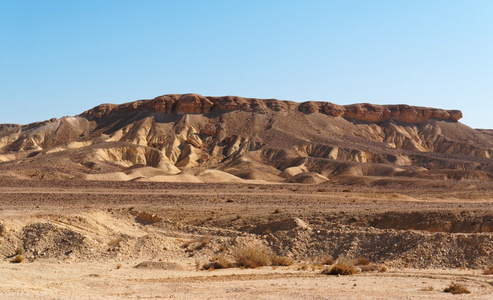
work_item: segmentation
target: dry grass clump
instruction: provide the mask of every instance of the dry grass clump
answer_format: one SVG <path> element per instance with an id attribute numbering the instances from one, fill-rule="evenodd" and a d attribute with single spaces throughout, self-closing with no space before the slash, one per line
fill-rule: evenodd
<path id="1" fill-rule="evenodd" d="M 230 268 L 234 266 L 234 264 L 228 260 L 225 256 L 226 255 L 220 255 L 214 258 L 213 258 L 212 262 L 206 264 L 202 266 L 202 269 L 206 270 L 210 270 L 221 269 Z"/>
<path id="2" fill-rule="evenodd" d="M 188 252 L 192 252 L 195 250 L 201 250 L 207 246 L 211 241 L 211 237 L 209 235 L 205 235 L 205 236 L 198 237 L 188 241 L 178 240 L 184 243 L 180 246 L 183 248 L 188 250 L 185 251 Z M 194 249 L 186 249 L 193 244 L 197 244 Z"/>
<path id="3" fill-rule="evenodd" d="M 463 285 L 455 282 L 451 282 L 451 284 L 443 290 L 445 292 L 455 294 L 467 294 L 472 293 Z"/>
<path id="4" fill-rule="evenodd" d="M 368 259 L 363 257 L 359 257 L 356 261 L 356 265 L 360 266 L 364 266 L 372 264 L 370 263 L 372 262 Z"/>
<path id="5" fill-rule="evenodd" d="M 15 256 L 11 261 L 13 263 L 20 263 L 24 261 L 25 259 L 25 257 L 23 255 L 19 254 Z"/>
<path id="6" fill-rule="evenodd" d="M 372 272 L 377 271 L 382 273 L 387 271 L 387 267 L 384 265 L 380 265 L 373 263 L 368 259 L 363 257 L 359 257 L 355 262 L 355 265 L 363 272 Z"/>
<path id="7" fill-rule="evenodd" d="M 376 270 L 380 271 L 380 268 L 375 264 L 368 264 L 370 265 L 365 265 L 359 266 L 358 264 L 358 266 L 361 270 L 363 272 L 369 272 L 378 271 Z"/>
<path id="8" fill-rule="evenodd" d="M 258 245 L 260 246 L 244 245 L 246 246 L 239 247 L 234 251 L 233 255 L 236 262 L 237 266 L 247 268 L 255 268 L 270 265 L 272 261 L 273 254 L 267 247 Z"/>
<path id="9" fill-rule="evenodd" d="M 289 266 L 294 264 L 294 262 L 293 258 L 286 256 L 275 256 L 275 255 L 271 258 L 271 262 L 273 266 Z"/>
<path id="10" fill-rule="evenodd" d="M 327 275 L 351 275 L 355 274 L 359 271 L 358 270 L 354 265 L 354 263 L 350 260 L 340 260 L 334 265 L 330 268 L 327 268 L 322 271 L 322 274 Z"/>
<path id="11" fill-rule="evenodd" d="M 327 256 L 320 257 L 317 262 L 322 265 L 332 265 L 334 264 L 334 260 L 332 256 L 331 255 L 327 255 Z"/>
<path id="12" fill-rule="evenodd" d="M 359 267 L 357 268 L 360 268 L 362 272 L 370 272 L 375 271 L 379 268 L 378 267 L 376 264 L 372 264 L 370 260 L 366 258 L 362 257 L 360 257 L 355 261 L 355 265 Z"/>
<path id="13" fill-rule="evenodd" d="M 202 270 L 210 270 L 236 267 L 247 268 L 256 268 L 269 265 L 276 266 L 289 266 L 294 264 L 294 260 L 287 256 L 277 256 L 267 247 L 261 244 L 251 245 L 246 244 L 237 247 L 232 254 L 234 262 L 231 262 L 224 253 L 221 254 L 216 257 L 212 258 L 212 261 L 202 266 Z"/>
<path id="14" fill-rule="evenodd" d="M 484 270 L 483 274 L 485 275 L 489 275 L 493 274 L 493 264 L 491 264 L 487 266 Z"/>
<path id="15" fill-rule="evenodd" d="M 389 271 L 388 270 L 388 269 L 385 265 L 381 265 L 378 267 L 378 271 L 382 273 L 385 272 Z"/>
<path id="16" fill-rule="evenodd" d="M 200 250 L 207 246 L 210 242 L 211 241 L 211 237 L 208 235 L 206 235 L 194 240 L 193 242 L 198 243 L 198 244 L 195 249 L 196 250 Z"/>

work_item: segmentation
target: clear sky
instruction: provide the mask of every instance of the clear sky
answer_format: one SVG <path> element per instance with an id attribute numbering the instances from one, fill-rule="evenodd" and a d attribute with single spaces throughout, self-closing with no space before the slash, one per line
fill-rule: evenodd
<path id="1" fill-rule="evenodd" d="M 244 0 L 195 0 L 133 0 L 0 0 L 0 123 L 27 123 L 68 115 L 75 115 L 101 103 L 122 103 L 172 93 L 197 93 L 210 96 L 235 95 L 239 96 L 301 101 L 313 100 L 347 104 L 365 102 L 377 104 L 405 104 L 463 110 L 462 122 L 472 127 L 493 129 L 493 0 L 340 0 L 336 1 Z"/>

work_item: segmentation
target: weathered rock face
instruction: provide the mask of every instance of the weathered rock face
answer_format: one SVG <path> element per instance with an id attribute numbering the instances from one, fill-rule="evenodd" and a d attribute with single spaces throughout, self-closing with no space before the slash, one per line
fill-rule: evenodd
<path id="1" fill-rule="evenodd" d="M 460 110 L 449 110 L 401 105 L 389 105 L 357 104 L 341 106 L 328 102 L 316 102 L 312 101 L 301 103 L 271 99 L 266 100 L 231 96 L 217 97 L 206 97 L 195 94 L 185 94 L 183 95 L 163 95 L 150 100 L 141 100 L 120 105 L 103 104 L 85 112 L 81 116 L 89 117 L 100 119 L 112 114 L 120 114 L 137 110 L 145 112 L 188 114 L 205 114 L 212 112 L 249 111 L 253 112 L 280 111 L 299 111 L 307 114 L 320 113 L 336 117 L 341 117 L 346 119 L 370 123 L 380 123 L 390 120 L 401 123 L 418 124 L 430 119 L 444 120 L 456 122 L 463 117 Z"/>

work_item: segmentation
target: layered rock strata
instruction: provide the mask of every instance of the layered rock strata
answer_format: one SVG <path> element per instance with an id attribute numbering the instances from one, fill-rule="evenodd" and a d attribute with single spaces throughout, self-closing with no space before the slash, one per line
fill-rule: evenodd
<path id="1" fill-rule="evenodd" d="M 122 114 L 133 111 L 185 114 L 204 114 L 215 112 L 245 111 L 250 112 L 265 112 L 270 111 L 279 112 L 284 111 L 288 112 L 299 111 L 307 114 L 320 113 L 335 117 L 340 117 L 350 120 L 372 123 L 380 123 L 391 120 L 401 123 L 418 124 L 430 119 L 443 120 L 456 122 L 463 117 L 460 110 L 450 110 L 402 105 L 377 105 L 365 103 L 342 106 L 328 102 L 316 102 L 312 101 L 300 103 L 270 99 L 245 98 L 232 96 L 216 97 L 207 97 L 195 94 L 184 94 L 182 95 L 163 95 L 150 100 L 141 100 L 120 105 L 108 104 L 103 104 L 93 108 L 81 114 L 81 116 L 99 119 L 115 114 Z"/>

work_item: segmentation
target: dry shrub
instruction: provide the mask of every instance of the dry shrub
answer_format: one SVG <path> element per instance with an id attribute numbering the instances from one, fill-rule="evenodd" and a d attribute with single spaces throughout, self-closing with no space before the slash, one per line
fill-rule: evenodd
<path id="1" fill-rule="evenodd" d="M 271 262 L 273 266 L 289 266 L 293 264 L 294 262 L 294 261 L 291 257 L 285 256 L 275 256 L 275 255 L 271 258 Z"/>
<path id="2" fill-rule="evenodd" d="M 211 241 L 211 237 L 208 235 L 206 235 L 201 237 L 195 238 L 192 240 L 186 241 L 180 240 L 178 240 L 183 242 L 184 243 L 180 246 L 183 248 L 188 250 L 185 251 L 188 252 L 193 252 L 193 249 L 187 249 L 189 246 L 193 244 L 198 244 L 195 248 L 195 250 L 200 250 L 207 246 L 210 242 Z"/>
<path id="3" fill-rule="evenodd" d="M 359 266 L 363 266 L 370 265 L 371 261 L 368 259 L 363 257 L 359 257 L 356 262 L 356 265 Z"/>
<path id="4" fill-rule="evenodd" d="M 445 292 L 455 294 L 467 294 L 472 293 L 463 285 L 455 282 L 451 282 L 451 284 L 443 290 Z"/>
<path id="5" fill-rule="evenodd" d="M 271 251 L 267 247 L 260 245 L 256 246 L 250 245 L 246 245 L 239 247 L 234 251 L 233 255 L 235 259 L 236 263 L 240 267 L 251 268 L 255 268 L 268 265 L 271 263 L 271 259 L 273 255 Z"/>
<path id="6" fill-rule="evenodd" d="M 493 274 L 493 264 L 490 264 L 492 265 L 488 265 L 484 270 L 484 274 L 483 272 L 484 275 L 489 275 Z"/>
<path id="7" fill-rule="evenodd" d="M 24 261 L 25 259 L 25 257 L 20 254 L 16 255 L 11 261 L 13 263 L 20 263 Z"/>
<path id="8" fill-rule="evenodd" d="M 328 275 L 352 275 L 357 273 L 358 271 L 351 260 L 342 260 L 340 261 L 339 261 L 329 269 L 329 268 L 323 270 L 321 274 Z"/>
<path id="9" fill-rule="evenodd" d="M 375 264 L 367 264 L 369 265 L 364 265 L 358 266 L 361 270 L 363 272 L 370 272 L 379 270 L 379 267 Z"/>
<path id="10" fill-rule="evenodd" d="M 332 256 L 328 255 L 326 256 L 324 256 L 319 259 L 319 263 L 323 265 L 330 265 L 334 264 L 334 260 Z"/>
<path id="11" fill-rule="evenodd" d="M 380 267 L 378 269 L 379 272 L 384 273 L 382 272 L 387 272 L 388 270 L 388 268 L 384 265 L 380 265 Z"/>
<path id="12" fill-rule="evenodd" d="M 233 263 L 228 260 L 224 255 L 220 255 L 216 257 L 215 257 L 212 262 L 203 265 L 202 269 L 206 270 L 210 270 L 221 269 L 229 268 L 233 267 Z"/>

